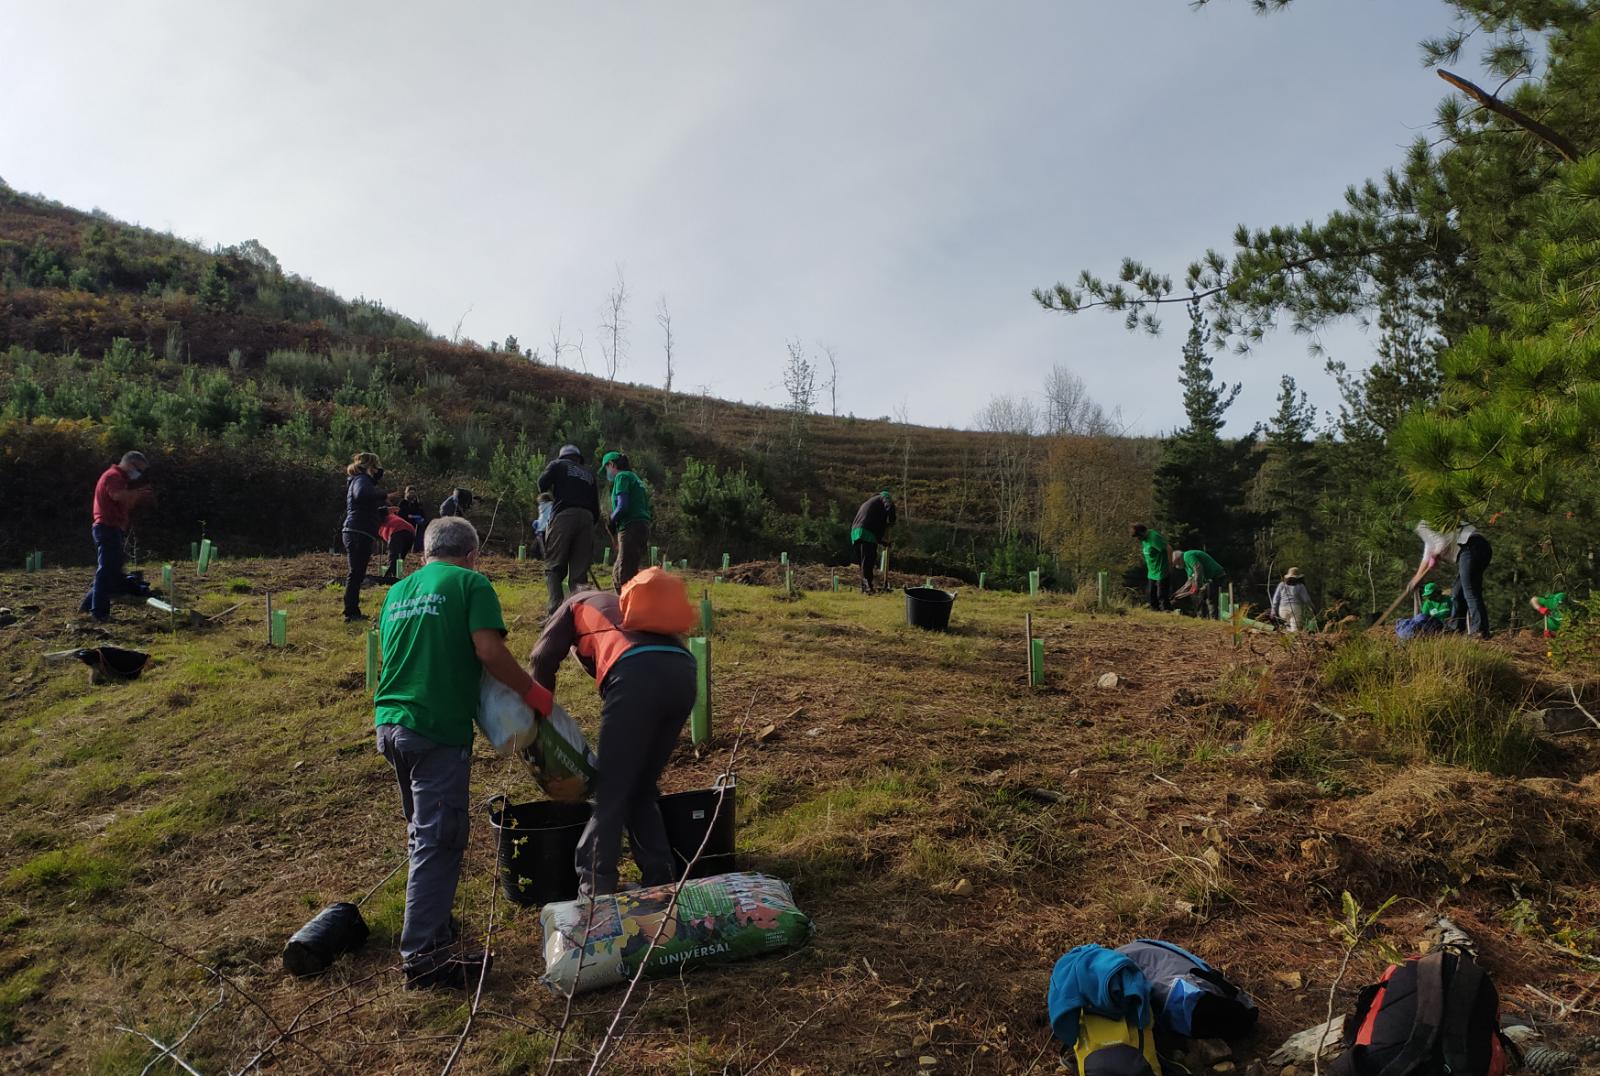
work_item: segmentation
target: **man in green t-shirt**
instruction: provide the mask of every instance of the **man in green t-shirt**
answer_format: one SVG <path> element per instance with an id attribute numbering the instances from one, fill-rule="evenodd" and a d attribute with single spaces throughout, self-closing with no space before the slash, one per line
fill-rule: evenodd
<path id="1" fill-rule="evenodd" d="M 611 482 L 612 507 L 607 525 L 616 543 L 615 568 L 613 574 L 614 587 L 619 593 L 624 585 L 643 568 L 649 544 L 653 518 L 648 487 L 632 470 L 627 455 L 613 451 L 605 454 L 602 459 L 602 467 Z"/>
<path id="2" fill-rule="evenodd" d="M 1149 607 L 1155 611 L 1167 611 L 1170 607 L 1167 583 L 1168 569 L 1167 565 L 1168 545 L 1162 534 L 1138 522 L 1132 526 L 1132 536 L 1140 542 L 1142 556 L 1146 566 Z"/>
<path id="3" fill-rule="evenodd" d="M 1226 577 L 1226 572 L 1218 562 L 1203 550 L 1171 551 L 1171 563 L 1174 568 L 1181 567 L 1188 577 L 1188 583 L 1174 595 L 1174 599 L 1193 594 L 1199 597 L 1199 616 L 1204 619 L 1219 619 L 1220 584 Z"/>
<path id="4" fill-rule="evenodd" d="M 485 670 L 520 695 L 540 718 L 551 712 L 552 694 L 533 680 L 504 646 L 505 626 L 498 597 L 489 581 L 476 571 L 478 540 L 474 527 L 464 517 L 444 517 L 429 525 L 425 537 L 425 566 L 391 586 L 380 614 L 382 669 L 374 701 L 378 749 L 394 768 L 407 824 L 410 864 L 400 948 L 407 987 L 465 986 L 479 977 L 487 955 L 459 953 L 451 913 L 468 836 L 470 763 L 482 674 Z"/>
<path id="5" fill-rule="evenodd" d="M 853 519 L 850 537 L 861 572 L 863 593 L 872 594 L 874 587 L 874 569 L 878 562 L 878 545 L 888 543 L 888 529 L 897 522 L 897 509 L 890 492 L 884 489 L 862 503 Z M 886 577 L 884 587 L 889 585 Z"/>

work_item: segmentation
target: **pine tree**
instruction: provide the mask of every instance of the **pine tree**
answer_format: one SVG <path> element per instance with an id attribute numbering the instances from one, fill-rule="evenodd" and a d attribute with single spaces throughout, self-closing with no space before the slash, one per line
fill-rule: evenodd
<path id="1" fill-rule="evenodd" d="M 1203 547 L 1232 571 L 1242 572 L 1251 560 L 1252 514 L 1245 509 L 1246 488 L 1254 470 L 1255 434 L 1229 442 L 1220 437 L 1226 413 L 1238 396 L 1240 385 L 1216 384 L 1207 347 L 1207 322 L 1198 302 L 1190 303 L 1191 328 L 1183 348 L 1179 380 L 1183 390 L 1187 424 L 1166 441 L 1154 478 L 1156 515 L 1173 547 Z"/>

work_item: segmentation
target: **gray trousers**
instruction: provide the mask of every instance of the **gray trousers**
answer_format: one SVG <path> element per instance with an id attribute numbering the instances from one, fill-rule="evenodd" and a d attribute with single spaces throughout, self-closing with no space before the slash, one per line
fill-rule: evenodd
<path id="1" fill-rule="evenodd" d="M 567 508 L 553 516 L 543 537 L 544 547 L 543 556 L 548 599 L 547 614 L 554 613 L 566 596 L 563 585 L 570 590 L 586 580 L 593 560 L 595 517 L 584 508 Z"/>
<path id="2" fill-rule="evenodd" d="M 401 725 L 377 726 L 377 748 L 395 769 L 408 830 L 409 867 L 404 922 L 400 947 L 403 965 L 408 972 L 426 972 L 444 962 L 455 939 L 451 924 L 451 914 L 469 833 L 469 788 L 472 748 L 445 746 Z"/>
<path id="3" fill-rule="evenodd" d="M 687 653 L 652 651 L 623 657 L 612 666 L 604 683 L 594 811 L 580 838 L 575 861 L 583 895 L 606 895 L 616 892 L 624 829 L 645 886 L 676 882 L 679 871 L 669 845 L 659 805 L 659 781 L 697 697 L 696 663 Z"/>
<path id="4" fill-rule="evenodd" d="M 616 555 L 614 573 L 614 588 L 619 593 L 624 585 L 643 569 L 648 556 L 652 523 L 642 520 L 634 520 L 623 526 L 616 535 Z"/>

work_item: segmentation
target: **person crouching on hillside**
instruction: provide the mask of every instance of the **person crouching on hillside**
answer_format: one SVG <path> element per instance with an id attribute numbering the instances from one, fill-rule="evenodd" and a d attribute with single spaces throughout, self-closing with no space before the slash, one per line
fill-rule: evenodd
<path id="1" fill-rule="evenodd" d="M 375 697 L 377 748 L 394 769 L 408 829 L 409 871 L 400 948 L 406 987 L 462 987 L 478 978 L 487 954 L 462 954 L 450 919 L 470 824 L 469 787 L 472 747 L 483 670 L 519 694 L 541 719 L 552 711 L 551 692 L 535 683 L 506 648 L 502 607 L 490 582 L 476 570 L 479 537 L 464 518 L 434 520 L 425 535 L 425 565 L 389 589 L 380 618 L 382 669 Z"/>
<path id="2" fill-rule="evenodd" d="M 644 886 L 667 884 L 677 880 L 677 869 L 660 810 L 658 783 L 696 699 L 696 664 L 679 637 L 623 629 L 622 601 L 613 592 L 584 589 L 569 596 L 547 622 L 531 656 L 533 678 L 546 689 L 555 689 L 557 669 L 570 650 L 597 683 L 602 699 L 599 752 L 594 811 L 581 836 L 575 860 L 582 896 L 615 894 L 624 829 Z M 650 569 L 639 576 L 641 584 L 660 569 Z"/>
<path id="3" fill-rule="evenodd" d="M 632 471 L 627 455 L 614 451 L 606 453 L 602 459 L 602 467 L 611 483 L 612 508 L 609 517 L 608 528 L 616 543 L 614 587 L 618 593 L 642 569 L 649 546 L 653 518 L 649 490 L 639 476 Z"/>
<path id="4" fill-rule="evenodd" d="M 154 495 L 149 488 L 130 488 L 130 484 L 141 479 L 148 468 L 146 457 L 138 451 L 129 451 L 100 475 L 93 492 L 91 533 L 96 549 L 96 569 L 91 588 L 80 604 L 79 611 L 91 615 L 98 622 L 110 621 L 110 604 L 114 596 L 127 591 L 129 584 L 125 569 L 125 544 L 132 511 Z"/>
<path id="5" fill-rule="evenodd" d="M 1196 595 L 1199 601 L 1198 615 L 1203 619 L 1219 619 L 1220 584 L 1226 577 L 1226 572 L 1218 562 L 1203 550 L 1182 551 L 1174 549 L 1171 553 L 1171 565 L 1185 569 L 1188 579 L 1186 585 L 1172 597 L 1176 599 L 1191 594 Z"/>
<path id="6" fill-rule="evenodd" d="M 451 495 L 441 502 L 439 513 L 439 518 L 460 517 L 464 516 L 470 511 L 473 501 L 473 496 L 470 490 L 458 487 L 453 489 Z"/>
<path id="7" fill-rule="evenodd" d="M 1132 536 L 1140 542 L 1142 555 L 1146 568 L 1148 601 L 1152 611 L 1167 611 L 1170 607 L 1167 584 L 1168 568 L 1167 564 L 1168 548 L 1167 542 L 1160 533 L 1137 522 L 1132 528 Z"/>
<path id="8" fill-rule="evenodd" d="M 897 522 L 897 510 L 889 490 L 883 490 L 869 498 L 859 507 L 852 523 L 851 542 L 859 564 L 862 578 L 862 593 L 871 594 L 874 589 L 874 573 L 878 557 L 878 545 L 888 543 L 888 529 Z M 887 589 L 888 579 L 883 586 Z"/>
<path id="9" fill-rule="evenodd" d="M 347 479 L 346 516 L 342 525 L 342 537 L 348 557 L 348 571 L 344 594 L 344 621 L 348 623 L 364 619 L 360 606 L 360 593 L 379 533 L 381 519 L 388 497 L 379 485 L 384 473 L 378 456 L 370 452 L 355 453 L 346 469 Z"/>
<path id="10" fill-rule="evenodd" d="M 414 525 L 396 509 L 389 509 L 380 521 L 378 533 L 388 546 L 388 564 L 383 580 L 392 583 L 397 579 L 400 562 L 411 552 L 415 545 L 416 531 Z"/>

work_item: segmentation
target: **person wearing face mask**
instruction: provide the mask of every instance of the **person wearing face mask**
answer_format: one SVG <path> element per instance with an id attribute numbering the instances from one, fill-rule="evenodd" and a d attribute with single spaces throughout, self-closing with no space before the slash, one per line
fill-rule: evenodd
<path id="1" fill-rule="evenodd" d="M 96 569 L 92 587 L 80 604 L 80 612 L 92 615 L 96 621 L 110 621 L 110 605 L 112 597 L 127 590 L 124 555 L 125 542 L 132 510 L 154 495 L 149 488 L 130 488 L 130 484 L 141 479 L 149 466 L 146 457 L 139 451 L 129 451 L 101 475 L 94 489 L 92 535 L 97 550 Z"/>
<path id="2" fill-rule="evenodd" d="M 381 520 L 388 497 L 379 484 L 384 473 L 377 455 L 370 452 L 357 452 L 347 467 L 347 513 L 342 526 L 342 535 L 348 558 L 349 569 L 344 594 L 344 620 L 348 623 L 364 619 L 360 606 L 360 593 L 378 536 Z"/>

